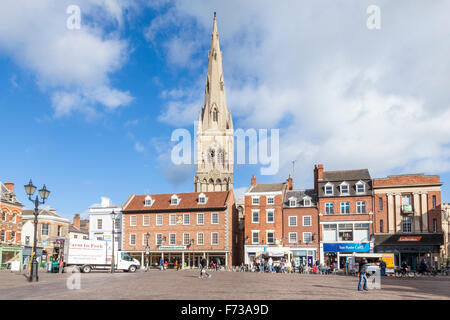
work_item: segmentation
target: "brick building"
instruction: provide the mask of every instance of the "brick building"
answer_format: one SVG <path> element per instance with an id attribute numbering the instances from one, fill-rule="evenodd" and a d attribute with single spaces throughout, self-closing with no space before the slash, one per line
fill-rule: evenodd
<path id="1" fill-rule="evenodd" d="M 373 244 L 370 237 L 373 233 L 372 218 L 373 214 L 372 209 L 372 181 L 368 169 L 332 171 L 324 171 L 322 163 L 314 167 L 314 190 L 318 195 L 318 205 L 320 226 L 319 230 L 320 238 L 320 263 L 328 264 L 336 262 L 338 268 L 344 268 L 348 256 L 356 252 L 372 252 Z"/>
<path id="2" fill-rule="evenodd" d="M 304 190 L 286 190 L 283 205 L 283 239 L 285 243 L 285 247 L 288 247 L 292 253 L 295 262 L 304 264 L 313 265 L 319 258 L 319 227 L 317 201 L 317 195 L 312 188 Z"/>
<path id="3" fill-rule="evenodd" d="M 148 232 L 149 259 L 151 267 L 158 265 L 161 257 L 171 264 L 176 260 L 187 267 L 197 267 L 202 257 L 206 258 L 208 263 L 213 259 L 216 263 L 219 259 L 222 266 L 230 266 L 240 264 L 236 249 L 239 245 L 238 226 L 238 214 L 235 204 L 233 191 L 220 191 L 216 192 L 204 192 L 169 194 L 132 195 L 123 206 L 122 213 L 122 249 L 145 264 L 144 256 L 146 249 Z"/>
<path id="4" fill-rule="evenodd" d="M 88 240 L 89 238 L 89 220 L 87 219 L 81 219 L 80 214 L 75 214 L 73 218 L 73 222 L 69 227 L 69 239 L 77 239 Z"/>
<path id="5" fill-rule="evenodd" d="M 397 265 L 405 260 L 409 266 L 414 269 L 423 257 L 430 263 L 438 262 L 440 257 L 444 255 L 444 236 L 442 230 L 441 188 L 442 184 L 438 175 L 410 174 L 392 175 L 385 178 L 373 179 L 374 201 L 375 252 L 386 252 L 395 253 L 395 261 Z"/>
<path id="6" fill-rule="evenodd" d="M 7 263 L 11 261 L 22 261 L 22 249 L 21 245 L 22 227 L 22 210 L 23 206 L 16 198 L 14 191 L 14 183 L 8 181 L 4 184 L 0 182 L 0 269 L 7 267 Z"/>
<path id="7" fill-rule="evenodd" d="M 287 258 L 290 254 L 289 248 L 283 247 L 288 243 L 287 239 L 283 239 L 283 213 L 282 215 L 284 197 L 286 189 L 286 183 L 258 184 L 254 174 L 251 180 L 251 185 L 245 194 L 245 214 L 244 263 L 249 264 L 257 257 L 264 255 L 278 258 L 283 257 Z"/>

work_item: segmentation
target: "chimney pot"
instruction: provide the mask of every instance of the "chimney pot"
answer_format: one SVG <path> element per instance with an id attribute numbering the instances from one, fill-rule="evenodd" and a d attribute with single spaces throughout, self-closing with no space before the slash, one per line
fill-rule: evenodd
<path id="1" fill-rule="evenodd" d="M 253 186 L 257 184 L 257 180 L 255 176 L 256 175 L 253 175 L 251 181 L 251 185 Z"/>
<path id="2" fill-rule="evenodd" d="M 14 183 L 12 182 L 7 182 L 4 184 L 7 189 L 13 193 L 14 193 Z"/>

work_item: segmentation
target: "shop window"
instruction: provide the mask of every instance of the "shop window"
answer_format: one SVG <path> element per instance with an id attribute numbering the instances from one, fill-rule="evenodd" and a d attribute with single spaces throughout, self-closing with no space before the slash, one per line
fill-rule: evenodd
<path id="1" fill-rule="evenodd" d="M 404 218 L 403 216 L 402 227 L 403 232 L 408 233 L 412 231 L 412 217 L 408 216 L 408 217 L 405 216 Z"/>
<path id="2" fill-rule="evenodd" d="M 341 214 L 349 214 L 350 212 L 350 203 L 348 202 L 341 202 Z"/>
<path id="3" fill-rule="evenodd" d="M 339 228 L 338 239 L 340 241 L 353 241 L 353 228 L 352 224 L 341 224 L 337 227 Z"/>
<path id="4" fill-rule="evenodd" d="M 197 245 L 204 245 L 204 233 L 197 233 Z"/>
<path id="5" fill-rule="evenodd" d="M 325 203 L 326 214 L 334 214 L 334 203 Z"/>
<path id="6" fill-rule="evenodd" d="M 335 224 L 324 224 L 323 227 L 323 232 L 324 230 L 323 237 L 323 241 L 325 242 L 336 241 L 337 239 L 337 225 Z"/>
<path id="7" fill-rule="evenodd" d="M 366 213 L 366 202 L 364 201 L 357 201 L 356 205 L 357 211 L 357 213 L 364 214 Z"/>

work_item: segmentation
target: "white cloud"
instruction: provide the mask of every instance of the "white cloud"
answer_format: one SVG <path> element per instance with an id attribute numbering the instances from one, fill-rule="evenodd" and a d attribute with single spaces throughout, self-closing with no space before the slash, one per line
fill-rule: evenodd
<path id="1" fill-rule="evenodd" d="M 165 26 L 164 18 L 184 26 L 188 22 L 197 27 L 190 38 L 180 30 L 165 41 L 201 41 L 205 45 L 188 54 L 195 63 L 195 54 L 201 49 L 204 58 L 208 49 L 212 22 L 212 12 L 217 11 L 219 32 L 224 58 L 224 74 L 228 102 L 236 127 L 280 128 L 281 169 L 278 176 L 284 178 L 291 169 L 291 160 L 297 160 L 294 179 L 311 187 L 313 163 L 325 163 L 325 170 L 369 168 L 373 176 L 396 172 L 442 172 L 450 170 L 450 99 L 448 88 L 450 81 L 450 44 L 448 37 L 450 22 L 446 17 L 450 7 L 449 2 L 441 1 L 426 4 L 418 2 L 405 6 L 398 2 L 374 1 L 331 2 L 265 1 L 210 1 L 175 1 L 173 8 L 160 17 L 158 23 L 153 24 L 152 32 L 157 35 L 159 26 Z M 192 102 L 195 98 L 168 98 L 167 107 L 160 116 L 160 120 L 168 122 L 174 117 L 197 117 L 201 104 L 196 109 Z M 367 8 L 371 3 L 381 7 L 381 30 L 368 30 L 366 26 Z M 198 87 L 197 82 L 190 88 L 184 88 L 185 92 Z M 199 76 L 204 76 L 204 70 L 198 67 Z M 203 91 L 197 99 L 203 99 Z"/>
<path id="2" fill-rule="evenodd" d="M 106 27 L 110 24 L 122 25 L 124 16 L 123 9 L 130 5 L 130 1 L 116 0 L 81 0 L 76 3 L 80 6 L 82 18 L 80 30 L 69 30 L 66 26 L 66 21 L 69 16 L 65 10 L 73 1 L 57 1 L 45 0 L 37 1 L 13 0 L 0 1 L 0 50 L 13 58 L 16 63 L 34 74 L 40 87 L 45 91 L 49 91 L 56 116 L 67 115 L 74 111 L 91 111 L 98 104 L 110 109 L 129 104 L 132 100 L 131 94 L 111 87 L 109 79 L 110 75 L 121 68 L 126 61 L 128 53 L 128 43 L 120 38 L 118 32 L 107 32 Z M 91 23 L 88 18 L 94 18 Z"/>

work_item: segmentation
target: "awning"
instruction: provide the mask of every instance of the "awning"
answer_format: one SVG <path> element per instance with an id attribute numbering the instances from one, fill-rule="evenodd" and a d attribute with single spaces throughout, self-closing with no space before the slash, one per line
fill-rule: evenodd
<path id="1" fill-rule="evenodd" d="M 423 233 L 415 233 L 407 234 L 403 234 L 387 235 L 375 235 L 375 246 L 405 246 L 409 247 L 414 246 L 441 246 L 444 242 L 444 237 L 443 233 L 433 233 L 429 234 Z"/>
<path id="2" fill-rule="evenodd" d="M 282 257 L 286 254 L 283 252 L 269 252 L 268 256 L 273 257 Z"/>

